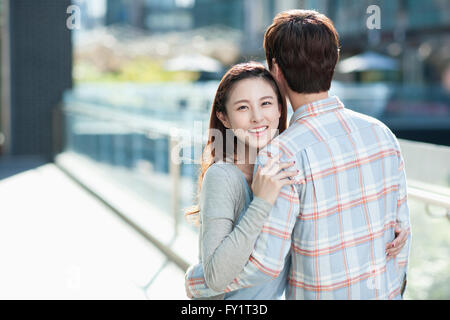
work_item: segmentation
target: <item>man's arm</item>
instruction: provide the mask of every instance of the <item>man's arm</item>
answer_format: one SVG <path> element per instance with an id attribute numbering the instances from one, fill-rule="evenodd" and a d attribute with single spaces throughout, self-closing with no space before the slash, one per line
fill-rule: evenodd
<path id="1" fill-rule="evenodd" d="M 206 282 L 203 268 L 203 264 L 199 263 L 200 264 L 193 265 L 188 268 L 185 274 L 185 284 L 186 294 L 188 298 L 207 298 L 211 299 L 224 300 L 224 293 L 216 292 L 208 287 Z M 200 293 L 196 288 L 201 288 Z"/>
<path id="2" fill-rule="evenodd" d="M 277 277 L 284 268 L 285 260 L 289 253 L 291 244 L 291 236 L 299 211 L 299 195 L 298 191 L 302 185 L 288 185 L 283 187 L 271 211 L 267 220 L 264 224 L 261 232 L 256 241 L 254 249 L 242 271 L 232 282 L 221 290 L 221 292 L 228 292 L 243 288 L 257 285 L 272 280 Z M 217 295 L 217 291 L 213 291 L 204 283 L 194 281 L 189 288 L 195 298 L 197 296 L 206 296 Z M 268 154 L 264 149 L 258 156 L 255 166 L 255 171 L 259 165 L 263 167 L 268 160 Z M 285 162 L 292 160 L 283 155 L 280 161 Z M 271 156 L 276 156 L 279 151 L 275 149 Z"/>
<path id="3" fill-rule="evenodd" d="M 396 219 L 401 229 L 408 231 L 408 238 L 405 245 L 396 258 L 398 266 L 399 266 L 400 274 L 403 275 L 403 292 L 406 285 L 407 272 L 409 255 L 410 249 L 411 237 L 411 233 L 409 213 L 409 208 L 407 202 L 407 184 L 404 161 L 400 153 L 399 155 L 399 191 L 397 201 L 397 215 Z"/>

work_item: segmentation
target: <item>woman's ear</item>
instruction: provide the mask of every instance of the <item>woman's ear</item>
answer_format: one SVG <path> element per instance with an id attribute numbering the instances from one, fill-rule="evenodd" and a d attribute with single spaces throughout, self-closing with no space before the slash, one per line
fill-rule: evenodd
<path id="1" fill-rule="evenodd" d="M 226 115 L 222 112 L 216 112 L 216 115 L 217 117 L 222 123 L 226 128 L 230 128 L 231 126 Z"/>

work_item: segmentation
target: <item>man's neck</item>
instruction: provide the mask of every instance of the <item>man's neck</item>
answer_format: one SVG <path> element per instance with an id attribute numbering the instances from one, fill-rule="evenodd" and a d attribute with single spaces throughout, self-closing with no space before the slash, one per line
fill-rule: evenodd
<path id="1" fill-rule="evenodd" d="M 290 89 L 287 95 L 294 112 L 300 107 L 306 104 L 325 99 L 329 97 L 328 92 L 328 91 L 321 92 L 317 93 L 311 93 L 305 94 L 293 92 Z"/>

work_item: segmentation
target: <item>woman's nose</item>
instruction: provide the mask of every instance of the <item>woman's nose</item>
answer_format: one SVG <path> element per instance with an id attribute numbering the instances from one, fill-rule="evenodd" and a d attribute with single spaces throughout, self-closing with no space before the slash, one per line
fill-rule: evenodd
<path id="1" fill-rule="evenodd" d="M 252 115 L 252 121 L 255 123 L 257 123 L 263 120 L 264 116 L 262 110 L 259 109 L 261 108 L 253 108 Z"/>

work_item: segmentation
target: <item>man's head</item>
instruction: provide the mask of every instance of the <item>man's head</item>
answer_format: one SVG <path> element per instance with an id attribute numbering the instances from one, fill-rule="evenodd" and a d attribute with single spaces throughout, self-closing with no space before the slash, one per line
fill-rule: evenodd
<path id="1" fill-rule="evenodd" d="M 334 71 L 339 55 L 339 44 L 338 35 L 331 20 L 324 15 L 312 10 L 289 10 L 276 15 L 272 23 L 266 31 L 264 39 L 264 46 L 267 62 L 270 70 L 275 72 L 279 69 L 291 90 L 302 94 L 323 92 L 329 90 Z"/>

